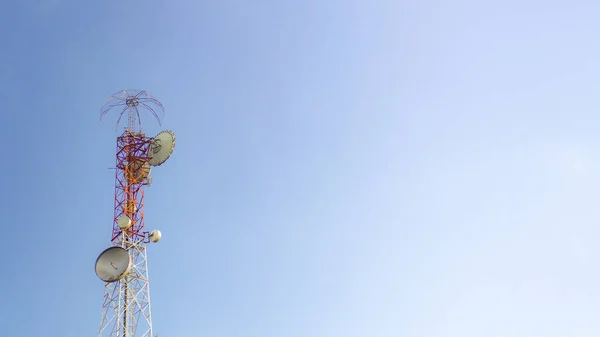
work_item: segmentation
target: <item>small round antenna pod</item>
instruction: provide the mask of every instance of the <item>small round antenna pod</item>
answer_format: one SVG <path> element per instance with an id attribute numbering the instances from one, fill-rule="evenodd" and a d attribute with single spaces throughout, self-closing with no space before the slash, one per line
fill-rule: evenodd
<path id="1" fill-rule="evenodd" d="M 154 230 L 149 233 L 149 238 L 153 243 L 157 243 L 161 239 L 162 235 L 162 233 L 158 230 Z"/>
<path id="2" fill-rule="evenodd" d="M 159 166 L 165 162 L 169 158 L 173 151 L 175 146 L 175 137 L 174 132 L 167 130 L 161 132 L 155 137 L 153 139 L 148 149 L 148 163 L 153 166 Z"/>
<path id="3" fill-rule="evenodd" d="M 132 225 L 132 220 L 126 215 L 122 215 L 124 216 L 119 217 L 117 221 L 117 226 L 123 230 L 124 230 L 128 228 Z"/>
<path id="4" fill-rule="evenodd" d="M 109 283 L 117 281 L 123 278 L 129 271 L 131 267 L 131 260 L 128 251 L 121 247 L 115 246 L 103 251 L 96 260 L 95 269 L 97 276 L 102 280 Z"/>

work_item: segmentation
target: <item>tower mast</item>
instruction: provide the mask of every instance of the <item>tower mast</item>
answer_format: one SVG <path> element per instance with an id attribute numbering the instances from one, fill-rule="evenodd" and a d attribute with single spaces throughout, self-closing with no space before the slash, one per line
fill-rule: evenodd
<path id="1" fill-rule="evenodd" d="M 160 117 L 157 112 L 165 113 L 162 105 L 145 91 L 132 91 L 127 89 L 109 96 L 102 108 L 101 118 L 110 110 L 117 107 L 122 108 L 116 126 L 127 111 L 127 127 L 117 139 L 114 210 L 111 241 L 113 250 L 108 249 L 101 254 L 96 263 L 96 273 L 105 283 L 104 299 L 102 307 L 102 317 L 98 337 L 153 337 L 146 246 L 150 242 L 158 242 L 162 236 L 159 231 L 145 231 L 144 214 L 144 188 L 150 184 L 150 176 L 151 166 L 158 166 L 170 156 L 175 144 L 173 132 L 162 132 L 155 138 L 147 137 L 142 131 L 139 109 L 147 110 L 160 122 Z M 173 146 L 156 146 L 170 141 Z"/>

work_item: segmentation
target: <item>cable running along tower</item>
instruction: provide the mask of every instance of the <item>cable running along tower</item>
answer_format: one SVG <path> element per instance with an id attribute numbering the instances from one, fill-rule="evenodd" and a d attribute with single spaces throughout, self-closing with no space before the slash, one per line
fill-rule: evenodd
<path id="1" fill-rule="evenodd" d="M 150 172 L 152 167 L 159 166 L 167 160 L 173 151 L 175 144 L 175 135 L 170 131 L 162 131 L 152 139 L 143 133 L 140 112 L 149 112 L 160 124 L 165 111 L 160 102 L 145 91 L 124 89 L 108 97 L 101 109 L 101 119 L 111 110 L 119 111 L 117 129 L 124 115 L 128 120 L 124 132 L 117 137 L 114 211 L 111 240 L 111 246 L 102 252 L 96 260 L 95 269 L 97 275 L 105 284 L 101 322 L 98 337 L 153 337 L 146 246 L 150 242 L 157 242 L 162 238 L 159 230 L 146 231 L 144 220 L 144 188 L 151 184 Z"/>

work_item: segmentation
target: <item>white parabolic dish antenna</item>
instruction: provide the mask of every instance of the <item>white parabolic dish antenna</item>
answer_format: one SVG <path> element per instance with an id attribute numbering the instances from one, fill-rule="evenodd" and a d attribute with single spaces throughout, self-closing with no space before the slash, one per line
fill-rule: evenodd
<path id="1" fill-rule="evenodd" d="M 96 262 L 95 268 L 97 276 L 102 280 L 106 282 L 114 282 L 121 279 L 128 273 L 131 266 L 131 260 L 128 251 L 123 248 L 115 246 L 107 249 L 102 252 L 97 259 Z"/>
<path id="2" fill-rule="evenodd" d="M 149 238 L 153 243 L 157 243 L 161 239 L 162 235 L 162 233 L 158 230 L 154 230 L 149 233 Z"/>
<path id="3" fill-rule="evenodd" d="M 159 166 L 165 162 L 169 158 L 173 151 L 175 146 L 175 137 L 174 132 L 167 130 L 161 132 L 155 137 L 153 139 L 148 149 L 148 163 L 153 166 Z"/>
<path id="4" fill-rule="evenodd" d="M 117 219 L 117 225 L 123 230 L 124 230 L 130 227 L 132 223 L 131 219 L 126 215 L 123 215 Z"/>

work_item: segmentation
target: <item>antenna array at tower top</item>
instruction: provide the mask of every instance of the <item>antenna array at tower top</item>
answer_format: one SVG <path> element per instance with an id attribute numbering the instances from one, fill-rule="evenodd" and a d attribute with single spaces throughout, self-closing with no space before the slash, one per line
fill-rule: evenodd
<path id="1" fill-rule="evenodd" d="M 141 132 L 142 130 L 142 123 L 140 115 L 140 110 L 145 110 L 153 115 L 160 125 L 163 117 L 164 117 L 164 109 L 161 103 L 150 95 L 147 91 L 140 90 L 125 89 L 115 93 L 107 98 L 102 106 L 100 119 L 102 119 L 111 109 L 116 108 L 119 110 L 119 115 L 115 129 L 117 129 L 126 111 L 128 120 L 127 129 L 132 131 Z"/>

